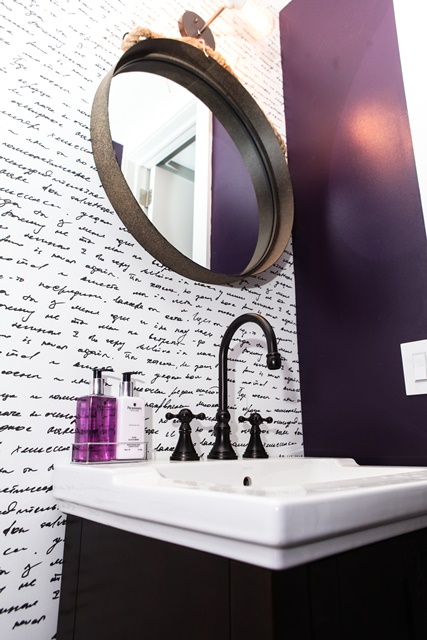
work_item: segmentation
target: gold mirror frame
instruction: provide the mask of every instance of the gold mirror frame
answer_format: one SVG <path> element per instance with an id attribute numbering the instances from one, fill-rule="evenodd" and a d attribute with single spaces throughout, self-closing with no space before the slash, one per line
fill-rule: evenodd
<path id="1" fill-rule="evenodd" d="M 95 163 L 103 187 L 115 211 L 134 238 L 158 261 L 177 273 L 195 281 L 211 284 L 227 284 L 265 271 L 280 258 L 290 238 L 293 220 L 293 192 L 283 144 L 266 117 L 252 97 L 229 71 L 202 50 L 182 41 L 157 37 L 139 42 L 126 51 L 100 84 L 94 99 L 91 116 L 91 139 Z M 233 275 L 213 272 L 185 256 L 164 238 L 143 212 L 124 178 L 115 154 L 110 127 L 108 106 L 111 80 L 117 74 L 130 71 L 143 71 L 160 75 L 176 82 L 186 88 L 208 106 L 225 127 L 241 153 L 252 179 L 258 203 L 259 219 L 259 236 L 253 259 L 245 272 Z"/>

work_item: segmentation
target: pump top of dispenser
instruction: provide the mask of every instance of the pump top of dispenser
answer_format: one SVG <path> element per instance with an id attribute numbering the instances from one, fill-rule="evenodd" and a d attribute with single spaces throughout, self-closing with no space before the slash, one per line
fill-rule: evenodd
<path id="1" fill-rule="evenodd" d="M 122 375 L 122 381 L 120 387 L 120 395 L 123 396 L 133 396 L 133 381 L 131 380 L 131 376 L 137 372 L 124 372 Z"/>
<path id="2" fill-rule="evenodd" d="M 93 395 L 104 395 L 105 381 L 102 375 L 103 371 L 113 371 L 109 368 L 99 367 L 94 367 L 93 370 L 92 389 Z"/>

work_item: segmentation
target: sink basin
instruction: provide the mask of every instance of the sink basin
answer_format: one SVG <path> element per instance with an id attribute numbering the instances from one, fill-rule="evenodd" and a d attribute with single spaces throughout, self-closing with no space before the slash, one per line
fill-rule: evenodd
<path id="1" fill-rule="evenodd" d="M 277 458 L 251 461 L 157 462 L 99 465 L 60 464 L 55 466 L 54 481 L 54 495 L 62 511 L 118 528 L 272 569 L 282 569 L 427 526 L 427 468 L 413 467 L 359 466 L 353 459 Z"/>

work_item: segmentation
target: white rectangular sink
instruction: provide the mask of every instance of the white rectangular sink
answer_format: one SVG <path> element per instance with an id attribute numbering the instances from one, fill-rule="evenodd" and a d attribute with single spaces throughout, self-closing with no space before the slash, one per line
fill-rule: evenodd
<path id="1" fill-rule="evenodd" d="M 157 462 L 101 465 L 62 464 L 54 467 L 54 495 L 62 511 L 121 529 L 273 569 L 282 569 L 427 526 L 427 467 L 409 467 L 359 466 L 351 459 L 296 458 L 278 458 L 252 461 Z"/>

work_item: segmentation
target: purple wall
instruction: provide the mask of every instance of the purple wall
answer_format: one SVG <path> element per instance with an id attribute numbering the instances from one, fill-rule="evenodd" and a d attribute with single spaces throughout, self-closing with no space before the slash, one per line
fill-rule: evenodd
<path id="1" fill-rule="evenodd" d="M 230 274 L 239 274 L 243 272 L 252 258 L 257 244 L 259 226 L 258 205 L 254 188 L 249 172 L 236 145 L 226 130 L 217 118 L 213 117 L 212 158 L 212 197 L 211 240 L 211 269 L 216 272 Z"/>
<path id="2" fill-rule="evenodd" d="M 427 464 L 427 395 L 406 397 L 399 344 L 404 342 L 427 338 L 427 246 L 403 86 L 392 0 L 293 0 L 280 14 L 289 165 L 295 196 L 295 221 L 293 237 L 304 440 L 306 456 L 352 456 L 360 463 L 387 464 Z"/>
<path id="3" fill-rule="evenodd" d="M 122 144 L 112 141 L 113 147 L 119 166 L 122 167 L 123 152 L 124 148 Z"/>

